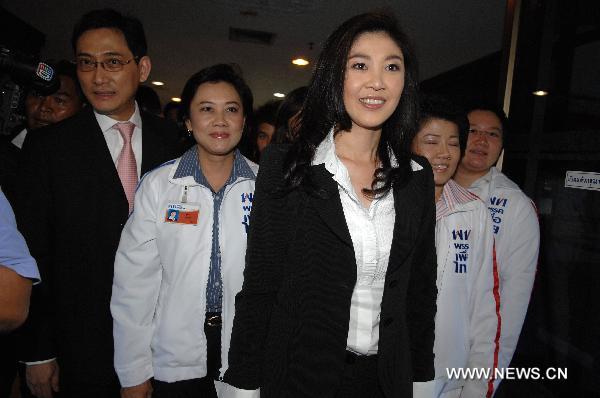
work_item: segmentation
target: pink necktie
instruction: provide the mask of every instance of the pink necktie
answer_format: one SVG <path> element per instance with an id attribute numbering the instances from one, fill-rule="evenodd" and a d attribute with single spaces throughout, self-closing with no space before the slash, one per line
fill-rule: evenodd
<path id="1" fill-rule="evenodd" d="M 121 123 L 116 123 L 113 127 L 119 131 L 123 139 L 123 146 L 117 161 L 117 171 L 120 179 L 129 204 L 129 212 L 133 211 L 135 193 L 138 182 L 138 176 L 135 156 L 132 148 L 131 141 L 135 126 L 132 122 L 123 122 Z"/>

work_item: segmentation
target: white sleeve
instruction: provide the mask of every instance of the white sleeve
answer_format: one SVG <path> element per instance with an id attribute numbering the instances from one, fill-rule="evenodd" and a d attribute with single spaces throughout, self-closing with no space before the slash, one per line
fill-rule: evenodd
<path id="1" fill-rule="evenodd" d="M 151 342 L 154 330 L 153 319 L 160 288 L 162 275 L 160 259 L 156 242 L 156 211 L 158 199 L 158 193 L 149 178 L 144 178 L 135 195 L 134 210 L 124 227 L 115 260 L 111 305 L 113 320 L 114 348 L 114 363 L 116 372 L 123 387 L 128 387 L 140 384 L 153 377 Z"/>
<path id="2" fill-rule="evenodd" d="M 218 398 L 260 398 L 260 389 L 252 390 L 246 390 L 235 387 L 223 382 L 215 380 L 214 383 Z"/>
<path id="3" fill-rule="evenodd" d="M 539 224 L 535 208 L 528 198 L 523 196 L 516 205 L 515 209 L 503 223 L 502 237 L 497 239 L 497 256 L 500 280 L 501 327 L 500 346 L 498 368 L 508 367 L 514 353 L 529 304 L 537 265 L 539 248 Z"/>
<path id="4" fill-rule="evenodd" d="M 470 346 L 467 367 L 490 369 L 494 368 L 494 356 L 496 348 L 496 336 L 498 329 L 498 316 L 494 294 L 494 284 L 493 251 L 494 240 L 490 215 L 487 208 L 482 204 L 480 211 L 474 213 L 472 233 L 476 234 L 471 252 L 469 282 L 469 338 Z M 461 393 L 461 398 L 468 398 L 485 397 L 488 389 L 488 379 L 467 379 Z"/>

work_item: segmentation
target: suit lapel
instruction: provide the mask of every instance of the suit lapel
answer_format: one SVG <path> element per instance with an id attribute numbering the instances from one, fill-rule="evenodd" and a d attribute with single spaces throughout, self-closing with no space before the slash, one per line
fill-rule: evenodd
<path id="1" fill-rule="evenodd" d="M 127 202 L 127 200 L 120 180 L 105 139 L 100 128 L 91 107 L 81 112 L 87 112 L 86 116 L 83 120 L 82 132 L 89 138 L 90 142 L 86 145 L 89 155 L 89 163 L 96 172 L 99 184 L 121 196 L 123 201 Z"/>
<path id="2" fill-rule="evenodd" d="M 324 164 L 311 167 L 311 177 L 316 186 L 324 190 L 326 196 L 322 197 L 310 196 L 318 213 L 324 222 L 343 242 L 352 247 L 352 242 L 343 211 L 338 189 L 337 184 L 333 179 L 331 174 L 325 168 Z"/>

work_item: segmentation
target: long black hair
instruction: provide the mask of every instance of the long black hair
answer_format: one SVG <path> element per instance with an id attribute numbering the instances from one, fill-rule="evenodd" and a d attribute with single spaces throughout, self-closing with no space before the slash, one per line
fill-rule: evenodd
<path id="1" fill-rule="evenodd" d="M 398 106 L 390 117 L 383 124 L 381 137 L 377 151 L 377 156 L 382 165 L 375 172 L 371 190 L 364 190 L 365 194 L 377 196 L 388 192 L 392 184 L 402 184 L 407 181 L 411 174 L 410 159 L 410 146 L 417 129 L 418 100 L 417 93 L 417 67 L 415 58 L 407 37 L 399 27 L 395 18 L 391 15 L 375 13 L 366 13 L 351 18 L 338 27 L 328 38 L 316 64 L 301 114 L 297 139 L 288 152 L 284 165 L 285 186 L 291 190 L 302 186 L 310 192 L 318 191 L 312 183 L 308 172 L 317 147 L 326 137 L 332 128 L 337 132 L 351 129 L 352 122 L 344 106 L 343 93 L 348 56 L 352 45 L 359 35 L 370 32 L 384 32 L 400 47 L 404 58 L 405 78 L 404 88 Z M 390 149 L 396 158 L 398 166 L 393 168 L 390 159 Z"/>

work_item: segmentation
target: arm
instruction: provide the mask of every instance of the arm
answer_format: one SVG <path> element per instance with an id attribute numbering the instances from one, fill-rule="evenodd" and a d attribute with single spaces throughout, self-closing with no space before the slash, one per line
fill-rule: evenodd
<path id="1" fill-rule="evenodd" d="M 283 211 L 283 199 L 272 195 L 272 189 L 283 181 L 281 169 L 284 154 L 281 147 L 275 146 L 265 152 L 257 179 L 252 211 L 246 256 L 246 264 L 242 289 L 236 297 L 236 310 L 229 354 L 229 367 L 223 379 L 231 386 L 246 390 L 257 390 L 261 384 L 261 374 L 265 341 L 274 301 L 280 284 L 282 268 L 282 256 L 287 246 L 285 239 L 286 217 L 290 216 Z"/>
<path id="2" fill-rule="evenodd" d="M 421 183 L 424 187 L 422 197 L 424 208 L 420 224 L 420 230 L 416 245 L 410 277 L 407 296 L 407 306 L 408 314 L 407 318 L 409 326 L 413 375 L 413 382 L 423 382 L 433 380 L 434 376 L 433 350 L 437 291 L 436 283 L 437 271 L 435 240 L 435 203 L 430 199 L 434 197 L 432 172 L 428 163 L 423 166 Z"/>
<path id="3" fill-rule="evenodd" d="M 480 368 L 491 369 L 495 367 L 496 336 L 498 329 L 498 316 L 494 294 L 494 278 L 498 275 L 494 271 L 493 250 L 494 240 L 492 230 L 492 223 L 487 208 L 482 204 L 479 211 L 473 214 L 472 232 L 475 237 L 468 266 L 469 272 L 469 334 L 470 350 L 467 364 L 467 368 Z M 479 380 L 470 379 L 466 381 L 461 394 L 461 398 L 482 397 L 486 395 L 488 387 L 488 380 L 484 379 Z"/>
<path id="4" fill-rule="evenodd" d="M 51 184 L 52 180 L 51 166 L 49 160 L 55 153 L 52 144 L 51 130 L 43 129 L 43 131 L 29 133 L 24 145 L 18 173 L 17 200 L 14 205 L 20 230 L 24 236 L 32 255 L 36 259 L 43 282 L 32 289 L 30 313 L 27 321 L 20 332 L 21 338 L 19 349 L 19 357 L 26 362 L 26 382 L 32 393 L 41 398 L 51 397 L 59 388 L 59 368 L 57 364 L 54 337 L 54 325 L 52 280 L 54 272 L 52 240 L 55 235 L 52 219 L 54 200 Z"/>
<path id="5" fill-rule="evenodd" d="M 516 347 L 530 300 L 537 264 L 539 248 L 539 225 L 534 206 L 527 198 L 523 196 L 514 213 L 510 215 L 510 219 L 505 219 L 503 235 L 496 240 L 497 256 L 500 278 L 501 330 L 499 360 L 498 367 L 508 367 Z"/>
<path id="6" fill-rule="evenodd" d="M 0 190 L 0 333 L 15 329 L 23 323 L 27 317 L 32 283 L 30 278 L 39 280 L 39 275 L 35 261 L 30 255 L 24 239 L 17 229 L 13 212 L 3 193 Z"/>
<path id="7" fill-rule="evenodd" d="M 48 152 L 53 150 L 49 141 L 44 141 L 51 132 L 30 132 L 24 145 L 19 169 L 17 199 L 15 203 L 15 211 L 19 228 L 27 242 L 31 255 L 36 259 L 40 274 L 44 282 L 33 287 L 29 317 L 22 330 L 22 342 L 19 352 L 20 359 L 29 362 L 46 361 L 56 357 L 53 322 L 53 306 L 52 277 L 54 272 L 52 250 L 52 240 L 55 235 L 52 218 L 54 201 L 51 186 L 52 179 Z"/>
<path id="8" fill-rule="evenodd" d="M 0 333 L 13 330 L 20 326 L 25 320 L 27 316 L 29 308 L 29 301 L 31 289 L 31 281 L 21 276 L 11 269 L 0 264 Z"/>
<path id="9" fill-rule="evenodd" d="M 152 323 L 160 289 L 162 277 L 161 264 L 156 241 L 156 213 L 158 193 L 152 185 L 152 180 L 146 176 L 136 192 L 134 211 L 124 227 L 115 260 L 112 294 L 110 307 L 113 318 L 114 351 L 114 363 L 116 372 L 123 387 L 132 387 L 142 385 L 153 376 L 151 341 L 154 331 Z"/>

